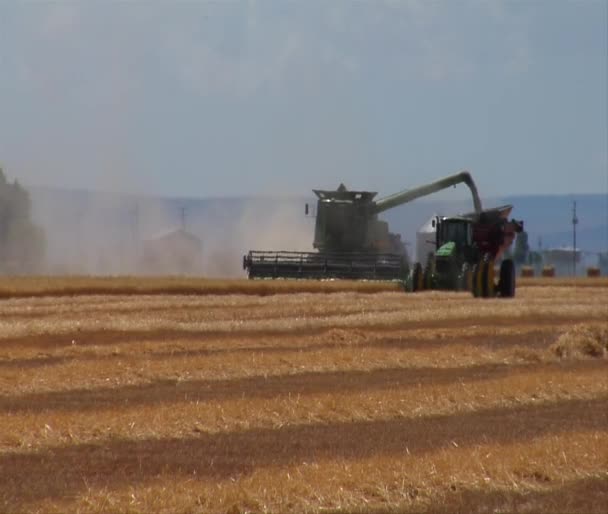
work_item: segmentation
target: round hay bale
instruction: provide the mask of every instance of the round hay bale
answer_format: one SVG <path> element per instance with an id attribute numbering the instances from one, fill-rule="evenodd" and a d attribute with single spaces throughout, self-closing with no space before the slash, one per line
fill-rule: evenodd
<path id="1" fill-rule="evenodd" d="M 600 277 L 601 274 L 600 269 L 599 267 L 588 267 L 587 270 L 587 276 L 590 277 Z"/>
<path id="2" fill-rule="evenodd" d="M 534 277 L 534 268 L 530 266 L 523 266 L 521 269 L 521 276 L 524 277 Z"/>
<path id="3" fill-rule="evenodd" d="M 544 266 L 542 270 L 542 276 L 545 277 L 555 277 L 555 267 L 553 266 Z"/>

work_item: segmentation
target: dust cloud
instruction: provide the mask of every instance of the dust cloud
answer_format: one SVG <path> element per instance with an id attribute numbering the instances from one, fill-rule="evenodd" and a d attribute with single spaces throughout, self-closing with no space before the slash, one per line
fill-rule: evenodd
<path id="1" fill-rule="evenodd" d="M 47 242 L 45 262 L 41 273 L 55 275 L 188 275 L 223 278 L 246 277 L 241 258 L 250 250 L 312 250 L 314 221 L 304 215 L 304 198 L 237 198 L 203 199 L 159 198 L 141 196 L 33 187 L 29 189 L 32 201 L 34 221 L 44 229 Z"/>
<path id="2" fill-rule="evenodd" d="M 44 229 L 47 243 L 45 263 L 41 273 L 56 275 L 190 275 L 214 278 L 242 278 L 247 275 L 242 266 L 243 256 L 250 250 L 272 250 L 313 251 L 314 217 L 305 215 L 304 204 L 314 204 L 313 198 L 280 196 L 239 198 L 166 198 L 150 196 L 30 187 L 33 211 L 33 220 Z M 434 213 L 452 214 L 470 210 L 470 200 L 449 201 L 446 193 L 434 201 L 419 201 L 392 209 L 381 217 L 388 221 L 390 231 L 403 235 L 410 255 L 415 255 L 414 235 L 420 226 Z"/>
<path id="3" fill-rule="evenodd" d="M 244 276 L 242 265 L 242 257 L 250 250 L 277 250 L 312 251 L 314 221 L 304 216 L 304 201 L 300 199 L 275 199 L 269 198 L 264 200 L 243 200 L 238 216 L 234 216 L 225 224 L 217 226 L 208 226 L 208 234 L 215 234 L 205 253 L 205 271 L 207 276 L 238 277 Z"/>

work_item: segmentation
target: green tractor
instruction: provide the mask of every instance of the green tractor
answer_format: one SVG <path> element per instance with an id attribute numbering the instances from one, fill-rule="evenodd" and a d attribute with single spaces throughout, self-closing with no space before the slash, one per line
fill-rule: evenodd
<path id="1" fill-rule="evenodd" d="M 497 278 L 495 271 L 495 263 L 512 243 L 516 234 L 523 230 L 523 222 L 514 220 L 506 220 L 513 206 L 506 206 L 496 209 L 485 210 L 477 214 L 451 217 L 435 217 L 432 222 L 435 233 L 436 250 L 428 256 L 425 266 L 420 263 L 415 263 L 411 270 L 405 285 L 407 291 L 437 290 L 470 291 L 476 297 L 496 297 L 509 298 L 515 296 L 515 267 L 512 259 L 502 259 Z"/>

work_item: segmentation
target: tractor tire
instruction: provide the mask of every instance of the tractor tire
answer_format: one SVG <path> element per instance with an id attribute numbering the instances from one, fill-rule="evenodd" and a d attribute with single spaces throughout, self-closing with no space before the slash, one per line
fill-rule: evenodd
<path id="1" fill-rule="evenodd" d="M 516 275 L 514 263 L 512 259 L 505 259 L 501 264 L 499 282 L 498 287 L 499 293 L 502 298 L 511 298 L 515 296 L 516 280 Z"/>
<path id="2" fill-rule="evenodd" d="M 495 296 L 495 280 L 494 263 L 494 259 L 489 256 L 485 256 L 482 262 L 483 262 L 481 282 L 482 286 L 482 292 L 481 296 L 485 298 L 490 298 Z"/>
<path id="3" fill-rule="evenodd" d="M 474 297 L 482 297 L 482 279 L 483 261 L 479 262 L 474 264 L 472 270 L 472 274 L 471 289 L 470 289 Z"/>
<path id="4" fill-rule="evenodd" d="M 473 286 L 473 275 L 468 263 L 463 263 L 460 274 L 457 281 L 457 291 L 471 291 Z"/>

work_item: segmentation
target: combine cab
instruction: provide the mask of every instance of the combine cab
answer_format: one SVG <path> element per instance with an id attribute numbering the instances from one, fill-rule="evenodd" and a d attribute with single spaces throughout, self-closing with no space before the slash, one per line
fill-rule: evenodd
<path id="1" fill-rule="evenodd" d="M 460 183 L 466 183 L 472 191 L 476 212 L 481 206 L 474 183 L 468 172 L 463 172 L 414 189 L 401 192 L 377 201 L 375 192 L 361 191 L 350 191 L 342 184 L 335 190 L 314 190 L 317 200 L 315 231 L 313 246 L 316 252 L 266 251 L 250 251 L 243 259 L 243 267 L 247 272 L 249 278 L 292 278 L 323 279 L 327 278 L 385 280 L 405 280 L 409 271 L 409 260 L 405 246 L 398 234 L 391 233 L 386 222 L 377 218 L 380 213 L 418 198 Z M 306 215 L 310 211 L 306 205 Z"/>
<path id="2" fill-rule="evenodd" d="M 507 220 L 513 206 L 509 205 L 459 217 L 436 217 L 433 221 L 436 238 L 436 251 L 430 255 L 424 267 L 418 262 L 414 265 L 406 283 L 406 290 L 415 291 L 430 289 L 453 290 L 469 290 L 477 297 L 501 297 L 506 298 L 515 296 L 515 268 L 512 259 L 502 259 L 498 278 L 495 274 L 495 264 L 514 240 L 517 234 L 523 230 L 523 221 Z"/>

